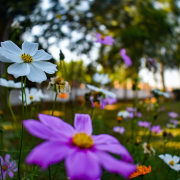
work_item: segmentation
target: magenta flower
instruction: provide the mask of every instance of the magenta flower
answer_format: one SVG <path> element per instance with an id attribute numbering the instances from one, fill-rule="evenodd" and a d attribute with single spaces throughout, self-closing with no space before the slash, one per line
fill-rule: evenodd
<path id="1" fill-rule="evenodd" d="M 125 128 L 120 126 L 114 126 L 113 129 L 114 132 L 122 134 L 125 132 Z"/>
<path id="2" fill-rule="evenodd" d="M 17 170 L 17 166 L 16 161 L 12 160 L 11 162 L 10 159 L 10 155 L 8 154 L 6 154 L 5 157 L 4 161 L 2 156 L 0 156 L 0 179 L 5 180 L 7 175 L 11 178 L 15 177 L 14 176 L 14 172 L 17 172 L 18 168 Z"/>
<path id="3" fill-rule="evenodd" d="M 171 119 L 170 122 L 171 123 L 177 126 L 179 123 L 179 121 L 177 120 Z"/>
<path id="4" fill-rule="evenodd" d="M 97 38 L 96 42 L 98 42 L 102 44 L 108 45 L 112 45 L 114 43 L 114 39 L 110 36 L 104 36 L 99 33 L 96 33 L 96 40 Z"/>
<path id="5" fill-rule="evenodd" d="M 126 48 L 125 50 L 124 48 L 120 50 L 120 54 L 124 62 L 127 66 L 131 66 L 132 64 L 132 62 L 130 58 L 126 53 Z"/>
<path id="6" fill-rule="evenodd" d="M 92 124 L 90 116 L 87 114 L 75 114 L 74 128 L 70 125 L 66 123 L 62 120 L 56 117 L 43 114 L 39 114 L 40 122 L 35 120 L 24 120 L 23 123 L 26 128 L 31 134 L 45 140 L 47 140 L 34 148 L 26 158 L 26 162 L 29 164 L 36 164 L 40 166 L 45 169 L 52 164 L 58 163 L 63 160 L 65 161 L 65 165 L 68 177 L 72 180 L 98 180 L 101 176 L 101 167 L 113 173 L 117 173 L 122 175 L 123 177 L 128 178 L 130 174 L 136 170 L 136 166 L 131 162 L 133 161 L 131 156 L 124 146 L 119 143 L 117 139 L 111 136 L 106 134 L 96 135 L 92 135 Z M 122 158 L 120 161 L 109 154 L 107 152 L 116 154 L 121 156 Z"/>
<path id="7" fill-rule="evenodd" d="M 151 122 L 145 121 L 138 121 L 138 126 L 148 128 L 150 128 L 151 124 Z"/>
<path id="8" fill-rule="evenodd" d="M 174 112 L 170 112 L 168 113 L 169 117 L 173 118 L 177 118 L 178 117 L 178 113 Z"/>
<path id="9" fill-rule="evenodd" d="M 151 127 L 151 131 L 157 134 L 159 134 L 162 130 L 159 125 L 155 125 Z"/>
<path id="10" fill-rule="evenodd" d="M 142 117 L 142 113 L 141 112 L 137 112 L 136 108 L 131 107 L 127 107 L 126 109 L 129 113 L 130 114 L 130 118 L 138 117 L 138 118 Z"/>

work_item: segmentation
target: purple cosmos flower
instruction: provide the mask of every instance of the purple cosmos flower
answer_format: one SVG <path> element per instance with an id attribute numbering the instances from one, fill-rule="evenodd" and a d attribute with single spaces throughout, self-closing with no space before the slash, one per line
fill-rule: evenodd
<path id="1" fill-rule="evenodd" d="M 125 132 L 125 128 L 120 126 L 114 126 L 113 129 L 114 132 L 122 134 Z"/>
<path id="2" fill-rule="evenodd" d="M 100 42 L 102 44 L 108 45 L 112 45 L 114 43 L 114 39 L 110 36 L 104 36 L 99 33 L 96 33 L 96 40 L 97 38 L 96 42 Z"/>
<path id="3" fill-rule="evenodd" d="M 150 128 L 151 124 L 151 122 L 145 121 L 138 121 L 138 126 L 148 128 Z"/>
<path id="4" fill-rule="evenodd" d="M 155 125 L 151 127 L 151 131 L 157 134 L 159 134 L 162 130 L 159 125 Z"/>
<path id="5" fill-rule="evenodd" d="M 72 180 L 82 179 L 89 180 L 95 180 L 100 179 L 101 175 L 101 167 L 113 173 L 117 173 L 122 175 L 123 177 L 128 178 L 131 173 L 136 170 L 136 166 L 131 162 L 133 161 L 131 156 L 124 146 L 119 143 L 117 139 L 107 134 L 96 135 L 92 135 L 92 124 L 90 116 L 87 114 L 75 114 L 74 128 L 70 125 L 66 123 L 62 120 L 56 117 L 48 115 L 43 114 L 39 114 L 40 122 L 35 120 L 24 120 L 23 123 L 27 130 L 33 135 L 46 140 L 46 141 L 39 145 L 34 148 L 27 157 L 26 162 L 29 164 L 36 164 L 40 166 L 45 169 L 52 164 L 58 163 L 63 160 L 65 160 L 65 165 L 67 172 L 67 176 Z M 116 154 L 121 156 L 123 159 L 119 160 L 111 156 L 108 152 Z"/>
<path id="6" fill-rule="evenodd" d="M 0 179 L 1 179 L 5 180 L 7 175 L 11 178 L 15 177 L 14 176 L 14 172 L 17 172 L 18 168 L 17 170 L 17 166 L 16 161 L 12 160 L 11 162 L 10 159 L 10 155 L 8 154 L 6 154 L 5 157 L 4 161 L 2 156 L 0 156 Z"/>
<path id="7" fill-rule="evenodd" d="M 131 66 L 132 64 L 132 62 L 130 58 L 126 53 L 126 48 L 125 50 L 124 48 L 120 50 L 120 54 L 124 62 L 127 66 Z"/>
<path id="8" fill-rule="evenodd" d="M 178 125 L 179 123 L 179 121 L 177 120 L 171 119 L 170 122 L 171 123 L 175 125 Z"/>
<path id="9" fill-rule="evenodd" d="M 127 107 L 126 109 L 130 114 L 130 118 L 138 117 L 138 118 L 142 117 L 142 113 L 141 112 L 137 112 L 136 108 L 131 107 Z"/>
<path id="10" fill-rule="evenodd" d="M 174 112 L 170 112 L 168 113 L 169 117 L 173 118 L 177 118 L 178 117 L 178 113 Z"/>

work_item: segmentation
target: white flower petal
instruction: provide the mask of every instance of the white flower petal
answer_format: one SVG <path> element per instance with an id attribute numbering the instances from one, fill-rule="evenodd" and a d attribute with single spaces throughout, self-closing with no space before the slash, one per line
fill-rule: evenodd
<path id="1" fill-rule="evenodd" d="M 179 162 L 180 158 L 180 157 L 179 157 L 175 155 L 174 157 L 173 155 L 173 160 L 175 163 L 175 164 Z"/>
<path id="2" fill-rule="evenodd" d="M 33 57 L 33 61 L 47 60 L 51 59 L 53 57 L 51 55 L 47 53 L 43 50 L 38 50 L 37 52 Z"/>
<path id="3" fill-rule="evenodd" d="M 180 164 L 176 164 L 173 166 L 171 166 L 171 168 L 177 171 L 180 171 Z"/>
<path id="4" fill-rule="evenodd" d="M 1 54 L 2 48 L 0 46 L 0 61 L 3 62 L 7 63 L 12 62 L 10 59 L 8 59 L 2 55 Z"/>
<path id="5" fill-rule="evenodd" d="M 15 77 L 24 76 L 28 75 L 30 71 L 30 68 L 28 63 L 15 63 L 11 65 L 8 67 L 8 73 L 14 75 Z"/>
<path id="6" fill-rule="evenodd" d="M 41 83 L 41 82 L 46 80 L 47 79 L 46 75 L 41 69 L 37 68 L 32 64 L 30 64 L 30 72 L 28 76 L 27 74 L 27 77 L 30 81 L 35 82 Z"/>
<path id="7" fill-rule="evenodd" d="M 53 64 L 53 63 L 41 61 L 36 61 L 38 62 L 33 62 L 33 65 L 42 70 L 46 72 L 46 73 L 53 74 L 57 71 L 56 66 L 58 65 Z"/>
<path id="8" fill-rule="evenodd" d="M 1 47 L 0 50 L 0 52 L 2 59 L 1 61 L 4 62 L 11 62 L 22 63 L 23 61 L 20 56 L 21 56 L 21 54 L 17 54 L 13 52 L 11 52 L 7 49 Z"/>
<path id="9" fill-rule="evenodd" d="M 33 56 L 37 53 L 39 44 L 37 43 L 33 43 L 25 41 L 22 45 L 22 49 L 23 53 L 27 54 L 31 54 L 29 55 Z"/>
<path id="10" fill-rule="evenodd" d="M 22 52 L 22 51 L 16 44 L 11 41 L 4 41 L 6 42 L 1 42 L 1 43 L 2 48 L 4 48 L 11 52 L 18 54 L 21 54 Z"/>

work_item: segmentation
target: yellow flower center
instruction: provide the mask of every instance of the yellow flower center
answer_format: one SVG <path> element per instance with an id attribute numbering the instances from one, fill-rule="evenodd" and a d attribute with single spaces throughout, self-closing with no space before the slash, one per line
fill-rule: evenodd
<path id="1" fill-rule="evenodd" d="M 33 57 L 31 55 L 23 53 L 21 56 L 21 59 L 26 63 L 31 63 L 33 61 Z"/>
<path id="2" fill-rule="evenodd" d="M 173 160 L 168 163 L 172 166 L 174 166 L 174 164 L 175 164 Z"/>
<path id="3" fill-rule="evenodd" d="M 76 133 L 73 137 L 72 141 L 74 145 L 79 146 L 81 148 L 89 148 L 93 146 L 93 141 L 92 137 L 86 134 L 87 133 L 80 132 L 82 133 Z"/>
<path id="4" fill-rule="evenodd" d="M 33 100 L 33 96 L 30 96 L 29 99 L 32 100 Z"/>

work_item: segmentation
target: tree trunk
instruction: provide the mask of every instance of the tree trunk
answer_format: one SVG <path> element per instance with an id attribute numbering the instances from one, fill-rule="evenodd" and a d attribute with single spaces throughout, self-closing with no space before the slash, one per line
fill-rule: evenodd
<path id="1" fill-rule="evenodd" d="M 164 70 L 164 66 L 161 62 L 160 67 L 160 72 L 162 84 L 162 90 L 165 91 L 166 91 L 165 80 L 165 73 L 164 75 L 165 71 Z"/>

